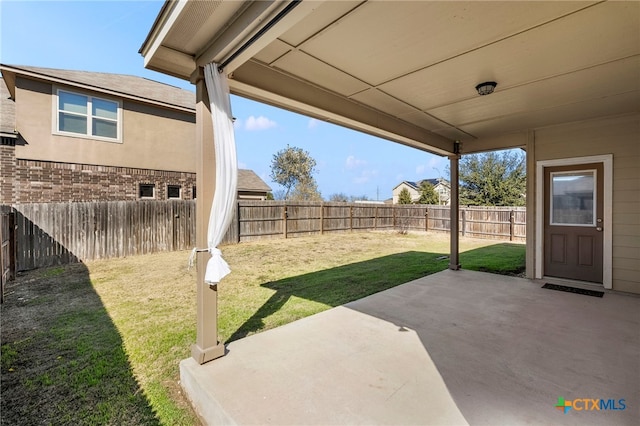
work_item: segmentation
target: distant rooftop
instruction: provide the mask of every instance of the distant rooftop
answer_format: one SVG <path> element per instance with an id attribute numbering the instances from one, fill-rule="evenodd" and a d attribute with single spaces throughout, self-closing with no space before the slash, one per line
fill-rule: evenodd
<path id="1" fill-rule="evenodd" d="M 238 191 L 261 191 L 270 192 L 271 189 L 254 171 L 245 169 L 238 169 Z"/>

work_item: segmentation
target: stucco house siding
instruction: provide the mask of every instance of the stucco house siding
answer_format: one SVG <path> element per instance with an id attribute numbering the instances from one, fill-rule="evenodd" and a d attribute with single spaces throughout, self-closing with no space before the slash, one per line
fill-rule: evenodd
<path id="1" fill-rule="evenodd" d="M 190 172 L 195 172 L 195 115 L 137 103 L 119 98 L 122 106 L 122 142 L 103 141 L 81 136 L 65 136 L 54 133 L 53 119 L 55 112 L 52 94 L 57 86 L 73 92 L 96 96 L 107 99 L 119 99 L 103 94 L 29 79 L 18 76 L 16 80 L 16 128 L 20 134 L 21 141 L 16 146 L 16 158 L 33 160 L 126 167 L 145 169 Z"/>
<path id="2" fill-rule="evenodd" d="M 191 199 L 196 198 L 196 157 L 195 94 L 176 87 L 135 76 L 23 66 L 1 65 L 3 77 L 0 81 L 1 102 L 0 129 L 2 140 L 0 147 L 0 204 L 97 201 Z M 62 132 L 57 129 L 59 91 L 87 97 L 86 112 L 90 111 L 89 100 L 105 100 L 118 103 L 119 131 L 116 138 L 95 137 L 77 133 Z M 251 170 L 238 170 L 238 199 L 265 199 L 272 189 Z M 96 118 L 87 118 L 87 124 Z"/>
<path id="3" fill-rule="evenodd" d="M 612 286 L 614 290 L 636 293 L 640 293 L 640 143 L 640 113 L 612 118 L 607 118 L 540 129 L 535 132 L 535 161 L 539 161 L 609 154 L 613 154 L 613 178 L 612 227 Z"/>

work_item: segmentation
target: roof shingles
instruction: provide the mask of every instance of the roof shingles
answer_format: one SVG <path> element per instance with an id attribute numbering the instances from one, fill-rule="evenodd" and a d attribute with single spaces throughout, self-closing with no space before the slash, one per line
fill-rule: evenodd
<path id="1" fill-rule="evenodd" d="M 134 97 L 139 99 L 162 103 L 171 106 L 195 110 L 195 93 L 180 88 L 141 77 L 129 75 L 85 71 L 67 70 L 18 65 L 3 65 L 2 69 L 18 74 L 22 73 L 30 76 L 47 80 L 60 80 L 72 85 L 80 85 L 87 86 L 99 91 L 114 92 L 126 97 Z"/>

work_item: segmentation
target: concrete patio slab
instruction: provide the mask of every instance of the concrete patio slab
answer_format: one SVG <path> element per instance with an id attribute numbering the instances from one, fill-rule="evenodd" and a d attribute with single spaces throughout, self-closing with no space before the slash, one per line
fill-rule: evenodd
<path id="1" fill-rule="evenodd" d="M 477 272 L 447 270 L 283 326 L 230 343 L 227 356 L 201 366 L 191 359 L 180 362 L 181 384 L 206 424 L 272 424 L 285 425 L 318 424 L 426 424 L 431 425 L 502 424 L 636 424 L 640 416 L 640 297 L 610 292 L 600 298 L 542 289 L 540 282 Z M 559 397 L 575 402 L 575 407 L 566 413 L 555 408 Z M 605 399 L 607 409 L 593 410 L 593 403 L 581 400 Z"/>

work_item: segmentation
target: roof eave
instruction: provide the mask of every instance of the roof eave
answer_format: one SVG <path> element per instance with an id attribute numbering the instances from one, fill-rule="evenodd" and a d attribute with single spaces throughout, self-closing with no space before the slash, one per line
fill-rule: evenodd
<path id="1" fill-rule="evenodd" d="M 11 81 L 7 79 L 8 84 L 7 85 L 12 96 L 15 98 L 15 75 L 23 75 L 30 78 L 70 86 L 102 93 L 117 97 L 125 98 L 139 102 L 153 105 L 189 113 L 195 113 L 195 107 L 189 108 L 174 104 L 153 99 L 133 95 L 129 93 L 117 91 L 102 87 L 74 81 L 31 71 L 22 69 L 18 67 L 2 64 L 0 64 L 0 70 L 3 76 L 11 76 Z"/>

